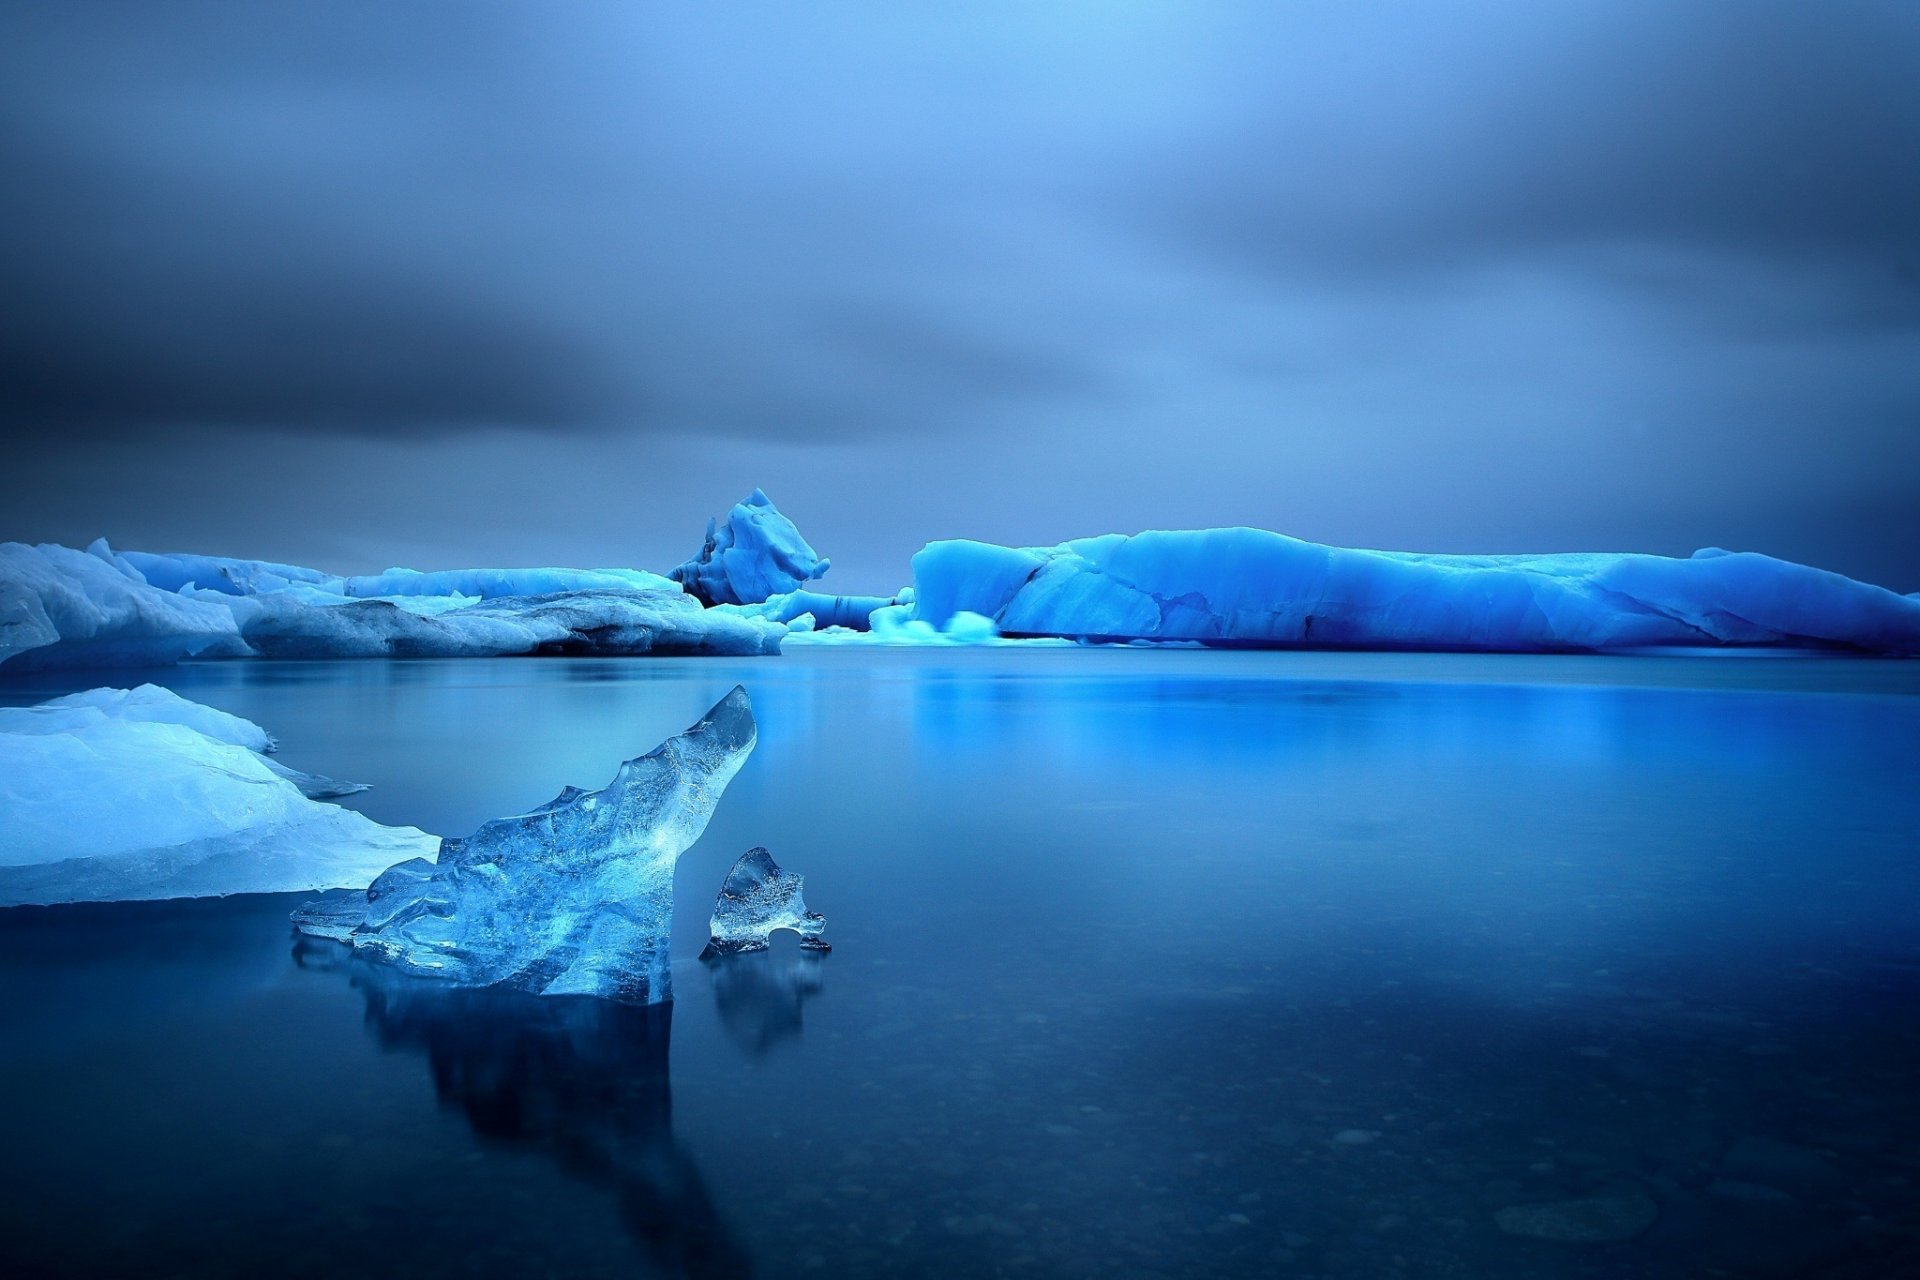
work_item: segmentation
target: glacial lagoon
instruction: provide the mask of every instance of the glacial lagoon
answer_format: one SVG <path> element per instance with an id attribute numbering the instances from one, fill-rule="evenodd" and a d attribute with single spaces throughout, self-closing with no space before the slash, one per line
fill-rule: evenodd
<path id="1" fill-rule="evenodd" d="M 448 988 L 380 972 L 288 929 L 301 894 L 0 912 L 0 1230 L 13 1273 L 231 1276 L 368 1274 L 974 1277 L 1877 1277 L 1920 1270 L 1920 663 L 1790 655 L 1583 657 L 1096 649 L 795 650 L 780 658 L 201 663 L 163 669 L 8 676 L 0 703 L 149 680 L 270 728 L 289 767 L 375 784 L 341 802 L 381 822 L 451 835 L 610 777 L 617 764 L 684 728 L 736 682 L 751 690 L 761 743 L 677 872 L 673 1004 L 649 1008 Z M 757 844 L 800 874 L 834 948 L 700 959 L 715 892 L 740 854 Z"/>

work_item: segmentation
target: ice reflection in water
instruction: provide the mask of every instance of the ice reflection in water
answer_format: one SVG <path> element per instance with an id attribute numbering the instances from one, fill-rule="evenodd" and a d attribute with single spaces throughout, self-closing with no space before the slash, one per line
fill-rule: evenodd
<path id="1" fill-rule="evenodd" d="M 625 1225 L 657 1273 L 691 1280 L 720 1280 L 752 1274 L 745 1251 L 729 1234 L 699 1169 L 673 1132 L 669 1061 L 672 1004 L 637 1006 L 588 997 L 540 997 L 506 990 L 450 987 L 352 959 L 344 945 L 302 938 L 295 945 L 295 961 L 304 968 L 338 968 L 366 998 L 366 1026 L 384 1050 L 424 1054 L 441 1104 L 459 1111 L 482 1142 L 541 1152 L 571 1176 L 612 1191 Z"/>
<path id="2" fill-rule="evenodd" d="M 799 951 L 791 939 L 776 935 L 772 950 L 717 957 L 708 961 L 718 1017 L 730 1038 L 753 1057 L 762 1057 L 782 1041 L 797 1038 L 802 1030 L 804 1004 L 824 989 L 823 956 L 817 952 Z"/>

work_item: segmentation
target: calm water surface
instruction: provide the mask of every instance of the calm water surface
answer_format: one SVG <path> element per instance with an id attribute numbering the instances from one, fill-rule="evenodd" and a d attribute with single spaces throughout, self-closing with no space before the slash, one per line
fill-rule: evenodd
<path id="1" fill-rule="evenodd" d="M 1539 658 L 1070 650 L 794 653 L 782 659 L 219 664 L 0 683 L 7 703 L 145 677 L 268 726 L 290 765 L 376 784 L 351 802 L 375 818 L 453 834 L 609 776 L 741 681 L 754 696 L 762 743 L 679 871 L 674 1005 L 647 1011 L 398 984 L 288 935 L 285 898 L 0 911 L 0 1271 L 13 1275 L 1420 1277 L 1896 1276 L 1920 1269 L 1920 663 L 1781 658 Z M 732 859 L 756 843 L 802 873 L 836 950 L 699 963 L 707 906 Z M 1515 1208 L 1592 1197 L 1658 1217 L 1628 1240 L 1569 1243 L 1510 1234 Z"/>

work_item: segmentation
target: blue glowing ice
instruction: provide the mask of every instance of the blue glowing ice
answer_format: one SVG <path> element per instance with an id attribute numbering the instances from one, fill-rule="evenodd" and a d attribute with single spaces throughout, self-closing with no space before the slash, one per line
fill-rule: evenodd
<path id="1" fill-rule="evenodd" d="M 444 840 L 437 865 L 414 860 L 388 869 L 362 895 L 313 903 L 293 917 L 301 931 L 348 941 L 358 955 L 412 974 L 473 986 L 500 986 L 546 995 L 595 995 L 643 1004 L 671 999 L 670 943 L 674 865 L 705 828 L 724 790 L 754 747 L 757 733 L 746 691 L 736 686 L 690 729 L 620 767 L 612 782 L 596 792 L 569 787 L 551 802 L 526 814 L 490 821 L 469 838 Z"/>
<path id="2" fill-rule="evenodd" d="M 757 488 L 731 510 L 723 524 L 709 519 L 705 543 L 698 555 L 674 569 L 671 576 L 704 604 L 759 604 L 778 594 L 790 592 L 826 573 L 831 562 L 818 556 L 787 517 L 780 513 L 763 491 Z"/>
<path id="3" fill-rule="evenodd" d="M 1827 646 L 1888 653 L 1920 654 L 1920 601 L 1831 573 L 1758 554 L 1706 551 L 1686 560 L 1643 554 L 1430 555 L 1335 548 L 1258 530 L 1237 528 L 1092 537 L 1051 548 L 1010 548 L 969 541 L 933 542 L 913 558 L 915 618 L 937 629 L 961 611 L 987 616 L 1002 634 L 1104 640 L 1197 641 L 1251 646 L 1526 651 L 1601 651 L 1656 646 Z"/>
<path id="4" fill-rule="evenodd" d="M 805 907 L 802 876 L 781 870 L 766 848 L 756 847 L 743 854 L 732 867 L 717 896 L 710 924 L 710 939 L 702 958 L 768 949 L 772 933 L 783 928 L 799 934 L 802 947 L 823 952 L 831 948 L 821 935 L 826 925 L 823 916 Z"/>

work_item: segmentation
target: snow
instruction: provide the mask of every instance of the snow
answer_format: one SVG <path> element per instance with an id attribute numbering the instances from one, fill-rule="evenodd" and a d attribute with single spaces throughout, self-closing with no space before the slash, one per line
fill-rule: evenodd
<path id="1" fill-rule="evenodd" d="M 789 592 L 825 574 L 831 562 L 818 556 L 787 517 L 780 513 L 763 491 L 757 488 L 731 510 L 723 524 L 709 519 L 705 543 L 698 555 L 674 569 L 671 576 L 705 604 L 759 604 L 776 595 Z"/>
<path id="2" fill-rule="evenodd" d="M 376 878 L 362 897 L 318 901 L 294 915 L 302 932 L 348 941 L 357 955 L 409 974 L 471 986 L 500 986 L 546 995 L 596 995 L 642 1004 L 671 999 L 670 943 L 674 867 L 679 857 L 703 832 L 722 794 L 755 745 L 757 732 L 746 690 L 736 686 L 690 729 L 620 767 L 611 783 L 596 792 L 567 787 L 554 800 L 525 814 L 490 821 L 469 838 L 445 840 L 437 865 L 403 862 Z"/>
<path id="3" fill-rule="evenodd" d="M 795 873 L 783 871 L 765 848 L 756 847 L 743 854 L 730 870 L 716 899 L 710 923 L 710 940 L 701 958 L 766 950 L 774 931 L 785 929 L 799 934 L 802 947 L 821 952 L 831 948 L 821 935 L 825 925 L 824 917 L 807 909 L 803 896 L 803 878 Z"/>
<path id="4" fill-rule="evenodd" d="M 933 542 L 914 557 L 914 621 L 941 629 L 962 612 L 984 615 L 1004 634 L 1106 640 L 1197 641 L 1255 646 L 1538 651 L 1624 650 L 1644 647 L 1734 645 L 1831 646 L 1886 653 L 1920 654 L 1920 603 L 1840 575 L 1754 553 L 1706 552 L 1686 560 L 1642 554 L 1434 555 L 1342 549 L 1250 528 L 1098 536 L 1048 548 L 1010 548 L 969 541 Z"/>
<path id="5" fill-rule="evenodd" d="M 434 854 L 438 839 L 411 828 L 389 828 L 305 793 L 339 792 L 344 785 L 282 768 L 262 755 L 273 743 L 260 726 L 150 685 L 133 690 L 97 689 L 33 707 L 0 710 L 0 905 L 186 897 L 308 890 L 360 884 L 398 859 Z"/>

